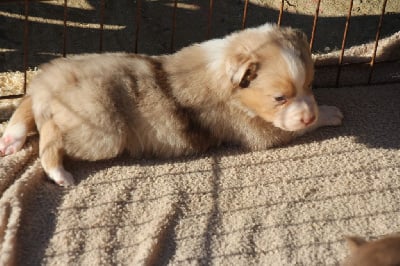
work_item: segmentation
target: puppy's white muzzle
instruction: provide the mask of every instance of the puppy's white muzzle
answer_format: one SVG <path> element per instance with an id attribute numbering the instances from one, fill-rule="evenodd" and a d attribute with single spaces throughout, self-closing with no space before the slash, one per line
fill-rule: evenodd
<path id="1" fill-rule="evenodd" d="M 312 95 L 297 97 L 288 104 L 282 107 L 282 109 L 277 112 L 273 122 L 275 126 L 287 131 L 296 131 L 301 130 L 313 124 L 317 120 L 318 116 L 318 110 L 315 99 Z"/>

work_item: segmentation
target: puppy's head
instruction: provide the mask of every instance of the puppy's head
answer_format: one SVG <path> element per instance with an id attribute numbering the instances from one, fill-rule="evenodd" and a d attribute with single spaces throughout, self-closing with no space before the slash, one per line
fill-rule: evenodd
<path id="1" fill-rule="evenodd" d="M 347 237 L 346 240 L 348 245 L 350 249 L 350 254 L 347 258 L 342 265 L 345 266 L 370 266 L 375 265 L 383 266 L 396 265 L 400 265 L 400 236 L 390 236 L 374 241 L 369 242 L 359 237 Z"/>
<path id="2" fill-rule="evenodd" d="M 292 131 L 302 130 L 315 122 L 318 115 L 318 109 L 311 88 L 314 72 L 311 55 L 306 37 L 302 32 L 288 28 L 278 28 L 274 26 L 265 25 L 261 27 L 241 32 L 231 38 L 229 53 L 227 58 L 226 69 L 234 88 L 234 94 L 240 105 L 246 109 L 249 114 L 259 116 L 283 130 Z"/>

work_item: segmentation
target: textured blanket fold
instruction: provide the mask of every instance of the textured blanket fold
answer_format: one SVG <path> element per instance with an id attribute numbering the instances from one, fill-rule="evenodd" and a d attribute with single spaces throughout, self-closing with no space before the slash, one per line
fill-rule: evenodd
<path id="1" fill-rule="evenodd" d="M 0 158 L 0 264 L 40 265 L 199 265 L 204 264 L 227 265 L 337 265 L 348 253 L 342 236 L 354 234 L 375 237 L 400 231 L 400 138 L 400 87 L 396 85 L 315 90 L 320 103 L 340 106 L 346 116 L 342 127 L 321 129 L 287 146 L 257 152 L 245 153 L 235 148 L 221 148 L 204 155 L 167 161 L 153 160 L 133 160 L 124 156 L 112 160 L 97 162 L 66 162 L 66 166 L 77 179 L 77 185 L 69 189 L 60 188 L 46 178 L 37 159 L 37 138 L 32 137 L 24 149 L 14 155 Z"/>

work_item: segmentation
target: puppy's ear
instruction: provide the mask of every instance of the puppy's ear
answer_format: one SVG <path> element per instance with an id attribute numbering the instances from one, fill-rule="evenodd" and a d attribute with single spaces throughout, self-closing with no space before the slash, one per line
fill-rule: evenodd
<path id="1" fill-rule="evenodd" d="M 228 60 L 226 68 L 227 73 L 229 76 L 232 83 L 235 87 L 238 86 L 242 88 L 247 88 L 250 84 L 250 82 L 256 78 L 259 65 L 254 59 L 248 56 L 242 55 L 231 56 L 230 60 Z"/>
<path id="2" fill-rule="evenodd" d="M 345 238 L 348 246 L 350 250 L 351 254 L 352 253 L 356 251 L 363 245 L 367 243 L 368 242 L 364 239 L 360 237 L 356 236 L 346 236 Z"/>

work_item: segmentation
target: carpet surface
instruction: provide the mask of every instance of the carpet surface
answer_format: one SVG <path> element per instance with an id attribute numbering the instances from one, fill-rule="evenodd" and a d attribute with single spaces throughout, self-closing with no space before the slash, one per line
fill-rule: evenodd
<path id="1" fill-rule="evenodd" d="M 343 236 L 356 234 L 372 238 L 400 231 L 400 85 L 382 85 L 377 86 L 324 89 L 314 91 L 320 104 L 336 105 L 342 109 L 346 119 L 341 127 L 320 129 L 299 139 L 287 146 L 256 152 L 245 153 L 236 148 L 222 147 L 201 156 L 164 161 L 156 160 L 133 160 L 125 156 L 102 162 L 86 162 L 66 161 L 66 167 L 76 178 L 77 186 L 66 189 L 58 187 L 46 178 L 37 158 L 37 138 L 31 137 L 24 149 L 14 155 L 0 158 L 0 264 L 39 265 L 261 265 L 338 265 L 348 253 Z"/>

